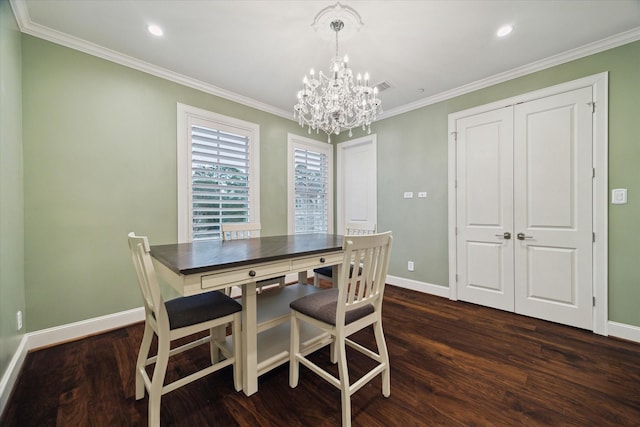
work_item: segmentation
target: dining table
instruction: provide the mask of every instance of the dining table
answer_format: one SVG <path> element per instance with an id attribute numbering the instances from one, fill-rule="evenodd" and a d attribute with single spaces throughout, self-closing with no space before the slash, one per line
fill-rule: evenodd
<path id="1" fill-rule="evenodd" d="M 339 276 L 343 261 L 342 236 L 335 234 L 314 233 L 259 237 L 232 241 L 207 240 L 151 246 L 150 252 L 157 274 L 182 296 L 186 296 L 215 291 L 222 291 L 235 285 L 242 288 L 241 365 L 243 391 L 248 397 L 258 391 L 258 377 L 289 361 L 289 303 L 294 299 L 322 290 L 307 282 L 308 272 L 318 267 L 333 266 L 334 278 Z M 297 272 L 297 282 L 280 288 L 267 289 L 257 294 L 256 281 L 285 275 Z M 304 331 L 301 341 L 308 353 L 327 344 L 329 337 L 311 327 Z"/>

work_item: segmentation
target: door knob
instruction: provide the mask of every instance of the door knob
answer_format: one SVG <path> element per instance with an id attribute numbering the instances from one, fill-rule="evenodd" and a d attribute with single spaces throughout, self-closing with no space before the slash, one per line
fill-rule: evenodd
<path id="1" fill-rule="evenodd" d="M 497 234 L 494 236 L 498 237 L 501 237 L 506 240 L 512 239 L 511 238 L 511 233 L 509 232 L 504 232 L 504 234 Z"/>
<path id="2" fill-rule="evenodd" d="M 528 236 L 523 233 L 518 233 L 517 235 L 517 239 L 522 240 L 529 239 L 533 239 L 533 236 Z"/>

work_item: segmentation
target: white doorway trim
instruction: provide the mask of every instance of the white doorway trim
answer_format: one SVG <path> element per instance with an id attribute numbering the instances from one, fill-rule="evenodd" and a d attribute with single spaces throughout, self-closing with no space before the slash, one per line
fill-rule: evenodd
<path id="1" fill-rule="evenodd" d="M 358 138 L 341 143 L 337 145 L 337 176 L 336 180 L 337 184 L 337 209 L 336 218 L 337 216 L 336 232 L 342 234 L 345 224 L 344 216 L 345 184 L 344 158 L 346 150 L 365 145 L 369 145 L 372 153 L 371 160 L 371 164 L 368 165 L 368 169 L 371 173 L 371 196 L 373 199 L 371 202 L 375 208 L 372 213 L 374 217 L 367 220 L 377 225 L 377 135 L 373 134 Z"/>
<path id="2" fill-rule="evenodd" d="M 587 87 L 592 88 L 595 105 L 593 120 L 593 165 L 595 174 L 593 184 L 593 229 L 595 233 L 595 242 L 593 246 L 593 293 L 595 300 L 593 311 L 593 333 L 608 335 L 607 325 L 608 321 L 608 71 L 521 95 L 462 111 L 450 114 L 448 118 L 449 137 L 448 142 L 448 228 L 449 254 L 449 299 L 457 300 L 456 273 L 458 269 L 456 257 L 456 217 L 457 213 L 456 200 L 456 147 L 455 138 L 456 120 L 465 117 L 501 108 L 510 105 L 542 98 L 555 94 Z"/>

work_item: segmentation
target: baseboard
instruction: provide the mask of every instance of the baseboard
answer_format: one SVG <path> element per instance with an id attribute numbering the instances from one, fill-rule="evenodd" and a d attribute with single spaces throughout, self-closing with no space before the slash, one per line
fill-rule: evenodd
<path id="1" fill-rule="evenodd" d="M 640 343 L 640 327 L 636 326 L 619 323 L 618 322 L 608 321 L 607 326 L 607 331 L 608 335 L 619 338 Z"/>
<path id="2" fill-rule="evenodd" d="M 28 350 L 31 350 L 58 344 L 92 335 L 121 327 L 144 320 L 144 309 L 141 307 L 134 309 L 63 325 L 34 332 L 27 334 L 28 340 Z"/>
<path id="3" fill-rule="evenodd" d="M 396 286 L 417 291 L 434 295 L 449 298 L 449 288 L 445 286 L 432 284 L 404 278 L 395 276 L 387 275 L 387 283 Z"/>
<path id="4" fill-rule="evenodd" d="M 26 335 L 24 335 L 21 340 L 19 345 L 4 373 L 0 382 L 0 418 L 1 418 L 13 390 L 23 364 L 27 354 L 27 343 L 28 339 Z"/>

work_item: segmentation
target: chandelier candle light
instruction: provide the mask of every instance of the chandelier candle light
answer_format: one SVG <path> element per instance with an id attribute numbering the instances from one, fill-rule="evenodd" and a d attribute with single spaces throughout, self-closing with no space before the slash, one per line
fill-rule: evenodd
<path id="1" fill-rule="evenodd" d="M 318 75 L 311 69 L 309 75 L 304 77 L 302 89 L 297 94 L 298 101 L 294 108 L 294 116 L 302 127 L 307 126 L 310 134 L 312 129 L 317 131 L 322 130 L 328 135 L 328 142 L 330 143 L 332 134 L 339 135 L 341 131 L 349 129 L 349 137 L 353 136 L 352 128 L 361 127 L 371 133 L 371 124 L 382 111 L 377 87 L 369 86 L 369 74 L 365 72 L 364 77 L 358 73 L 354 83 L 353 71 L 348 67 L 348 55 L 340 58 L 338 54 L 338 32 L 344 28 L 344 21 L 335 18 L 330 24 L 330 28 L 335 32 L 336 46 L 336 55 L 331 62 L 330 75 L 324 75 L 321 70 Z"/>

